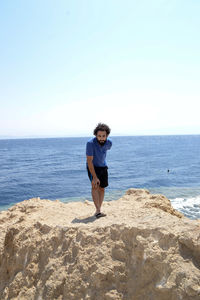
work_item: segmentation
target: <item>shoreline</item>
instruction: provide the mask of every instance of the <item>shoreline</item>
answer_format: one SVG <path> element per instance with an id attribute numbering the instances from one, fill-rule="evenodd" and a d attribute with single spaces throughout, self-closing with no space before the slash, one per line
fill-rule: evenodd
<path id="1" fill-rule="evenodd" d="M 193 220 L 200 219 L 200 207 L 199 203 L 200 199 L 200 187 L 160 187 L 158 188 L 148 188 L 149 192 L 153 194 L 162 194 L 166 196 L 170 200 L 173 207 L 184 214 L 187 217 Z M 92 203 L 92 199 L 91 195 L 87 196 L 77 196 L 52 199 L 49 196 L 49 200 L 54 201 L 58 200 L 64 203 L 72 203 L 88 201 Z M 108 202 L 113 200 L 115 201 L 122 197 L 127 190 L 110 190 L 106 192 L 104 201 Z M 28 199 L 24 199 L 24 200 L 14 203 L 6 205 L 0 206 L 0 211 L 6 211 L 18 203 Z"/>

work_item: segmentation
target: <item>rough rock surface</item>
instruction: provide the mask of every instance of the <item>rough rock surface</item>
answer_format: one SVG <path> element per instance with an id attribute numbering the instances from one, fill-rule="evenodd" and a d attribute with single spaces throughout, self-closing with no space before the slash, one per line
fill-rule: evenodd
<path id="1" fill-rule="evenodd" d="M 161 195 L 152 195 L 147 190 L 129 189 L 123 197 L 116 201 L 103 203 L 103 210 L 108 216 L 98 219 L 93 216 L 94 206 L 92 202 L 76 203 L 65 204 L 58 201 L 42 200 L 36 198 L 24 201 L 14 206 L 8 210 L 0 213 L 0 299 L 12 300 L 16 299 L 43 300 L 54 299 L 63 300 L 80 299 L 109 300 L 125 299 L 136 300 L 200 300 L 200 220 L 190 220 L 172 208 L 169 200 Z"/>

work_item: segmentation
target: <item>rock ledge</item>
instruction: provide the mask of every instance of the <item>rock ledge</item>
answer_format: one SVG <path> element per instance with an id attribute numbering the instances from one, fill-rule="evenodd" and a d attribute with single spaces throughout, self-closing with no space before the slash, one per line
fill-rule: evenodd
<path id="1" fill-rule="evenodd" d="M 147 190 L 137 189 L 129 189 L 123 197 L 116 201 L 104 202 L 103 210 L 108 216 L 98 219 L 94 217 L 94 205 L 89 200 L 82 203 L 71 203 L 65 204 L 58 201 L 43 200 L 36 198 L 21 202 L 6 211 L 0 212 L 0 300 L 6 300 L 22 299 L 37 300 L 57 299 L 62 300 L 78 299 L 111 300 L 123 299 L 132 300 L 200 300 L 200 220 L 189 220 L 180 213 L 173 209 L 168 199 L 162 195 L 152 195 Z"/>

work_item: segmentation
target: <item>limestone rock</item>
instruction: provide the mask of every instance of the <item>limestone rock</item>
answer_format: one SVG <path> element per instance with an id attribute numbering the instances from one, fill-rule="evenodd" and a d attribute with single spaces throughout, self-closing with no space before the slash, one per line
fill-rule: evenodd
<path id="1" fill-rule="evenodd" d="M 98 219 L 94 217 L 94 204 L 89 201 L 64 204 L 59 201 L 42 200 L 35 198 L 21 202 L 8 210 L 0 213 L 0 300 L 6 300 L 69 300 L 74 299 L 115 300 L 119 299 L 132 300 L 200 300 L 200 220 L 189 220 L 180 213 L 173 209 L 168 199 L 161 195 L 152 195 L 147 190 L 129 189 L 123 197 L 116 201 L 104 202 L 103 210 L 108 216 Z"/>

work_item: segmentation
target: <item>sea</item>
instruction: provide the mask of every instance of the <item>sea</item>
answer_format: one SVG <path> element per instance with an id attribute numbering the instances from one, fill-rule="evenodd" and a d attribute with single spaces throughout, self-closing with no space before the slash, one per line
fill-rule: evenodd
<path id="1" fill-rule="evenodd" d="M 118 199 L 130 188 L 139 188 L 146 189 L 153 193 L 165 195 L 171 202 L 173 207 L 191 219 L 200 219 L 200 135 L 174 135 L 168 136 L 116 136 L 110 137 L 113 143 L 112 149 L 107 152 L 107 160 L 109 176 L 109 186 L 106 190 L 105 201 L 109 201 Z M 6 210 L 10 207 L 18 202 L 35 197 L 39 197 L 42 199 L 59 200 L 63 202 L 83 201 L 87 200 L 92 201 L 90 184 L 86 170 L 86 157 L 85 150 L 87 141 L 92 137 L 66 138 L 36 138 L 14 139 L 0 139 L 0 210 Z"/>

